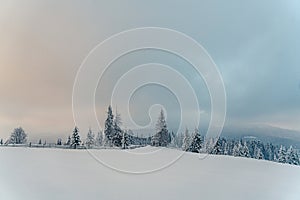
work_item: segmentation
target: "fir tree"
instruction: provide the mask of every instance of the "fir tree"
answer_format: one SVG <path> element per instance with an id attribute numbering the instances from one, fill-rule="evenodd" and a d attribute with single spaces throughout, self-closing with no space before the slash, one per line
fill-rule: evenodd
<path id="1" fill-rule="evenodd" d="M 297 153 L 291 145 L 287 153 L 287 163 L 294 165 L 299 165 L 299 158 Z"/>
<path id="2" fill-rule="evenodd" d="M 264 159 L 264 156 L 260 148 L 258 146 L 255 151 L 255 157 L 253 158 L 258 159 Z"/>
<path id="3" fill-rule="evenodd" d="M 113 145 L 119 147 L 123 146 L 122 145 L 122 140 L 123 132 L 121 128 L 120 127 L 122 123 L 120 114 L 116 111 L 116 113 L 113 126 L 113 136 L 112 141 L 113 139 Z"/>
<path id="4" fill-rule="evenodd" d="M 65 144 L 65 145 L 70 146 L 71 144 L 71 139 L 70 135 L 69 135 Z"/>
<path id="5" fill-rule="evenodd" d="M 240 155 L 242 157 L 248 157 L 249 159 L 250 155 L 249 150 L 246 142 L 244 142 L 242 146 L 240 152 L 241 150 Z"/>
<path id="6" fill-rule="evenodd" d="M 274 153 L 275 149 L 273 145 L 271 144 L 273 143 L 268 143 L 266 146 L 266 154 L 265 159 L 270 160 L 270 161 L 274 160 L 274 155 L 275 157 Z"/>
<path id="7" fill-rule="evenodd" d="M 164 113 L 162 109 L 161 111 L 156 125 L 156 134 L 153 136 L 152 145 L 157 146 L 166 146 L 171 142 L 171 138 L 170 134 L 167 129 L 167 125 L 165 119 Z"/>
<path id="8" fill-rule="evenodd" d="M 122 136 L 122 142 L 121 140 L 122 145 L 122 149 L 127 149 L 129 145 L 128 135 L 127 132 L 123 131 Z"/>
<path id="9" fill-rule="evenodd" d="M 39 139 L 38 144 L 41 145 L 42 145 L 42 141 L 43 140 Z"/>
<path id="10" fill-rule="evenodd" d="M 183 151 L 187 151 L 189 149 L 190 143 L 190 137 L 187 127 L 184 134 L 184 136 L 182 144 L 182 149 Z"/>
<path id="11" fill-rule="evenodd" d="M 3 145 L 3 139 L 0 140 L 0 145 Z"/>
<path id="12" fill-rule="evenodd" d="M 222 148 L 222 144 L 221 139 L 217 139 L 217 141 L 213 148 L 212 153 L 218 155 L 224 154 L 223 153 Z"/>
<path id="13" fill-rule="evenodd" d="M 103 135 L 102 131 L 99 131 L 96 138 L 96 142 L 95 142 L 97 146 L 102 146 L 103 144 Z"/>
<path id="14" fill-rule="evenodd" d="M 233 156 L 240 156 L 241 154 L 241 145 L 240 140 L 239 142 L 235 142 L 232 152 Z"/>
<path id="15" fill-rule="evenodd" d="M 202 147 L 202 139 L 198 129 L 196 128 L 193 135 L 192 139 L 191 144 L 188 149 L 188 151 L 192 152 L 199 153 Z"/>
<path id="16" fill-rule="evenodd" d="M 90 127 L 87 134 L 86 142 L 85 143 L 87 147 L 87 148 L 91 148 L 95 143 L 95 136 Z"/>
<path id="17" fill-rule="evenodd" d="M 277 157 L 278 162 L 282 163 L 286 163 L 287 161 L 286 157 L 287 159 L 287 154 L 285 146 L 281 145 L 281 146 L 278 153 L 278 159 Z"/>
<path id="18" fill-rule="evenodd" d="M 112 141 L 114 134 L 114 118 L 111 106 L 109 106 L 108 109 L 107 114 L 107 118 L 105 122 L 105 128 L 104 132 L 105 138 L 104 140 L 105 146 L 110 146 L 110 148 L 113 144 Z"/>
<path id="19" fill-rule="evenodd" d="M 56 145 L 57 144 L 58 145 L 62 145 L 62 140 L 63 139 L 59 138 L 58 137 Z"/>
<path id="20" fill-rule="evenodd" d="M 71 141 L 71 147 L 75 149 L 78 147 L 76 146 L 80 146 L 81 140 L 80 141 L 79 129 L 75 126 L 72 136 Z"/>

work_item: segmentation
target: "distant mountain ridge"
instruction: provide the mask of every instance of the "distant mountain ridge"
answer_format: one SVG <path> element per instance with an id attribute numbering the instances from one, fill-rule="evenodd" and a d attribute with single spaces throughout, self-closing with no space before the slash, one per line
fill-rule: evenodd
<path id="1" fill-rule="evenodd" d="M 270 142 L 276 145 L 281 145 L 289 146 L 291 145 L 299 149 L 300 149 L 300 131 L 285 129 L 282 128 L 265 125 L 245 125 L 241 126 L 228 126 L 224 127 L 221 137 L 230 138 L 242 138 L 253 139 L 255 138 L 263 142 Z"/>

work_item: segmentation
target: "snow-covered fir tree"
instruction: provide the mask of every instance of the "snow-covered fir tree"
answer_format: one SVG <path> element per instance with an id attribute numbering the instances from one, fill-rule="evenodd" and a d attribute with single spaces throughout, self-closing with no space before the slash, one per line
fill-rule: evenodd
<path id="1" fill-rule="evenodd" d="M 264 156 L 260 148 L 258 146 L 255 151 L 255 157 L 253 158 L 258 159 L 264 159 Z"/>
<path id="2" fill-rule="evenodd" d="M 222 142 L 220 138 L 216 139 L 216 142 L 212 150 L 212 154 L 220 155 L 223 154 L 222 146 Z M 212 140 L 214 141 L 213 138 Z"/>
<path id="3" fill-rule="evenodd" d="M 176 147 L 177 146 L 176 143 L 176 136 L 174 132 L 173 131 L 170 133 L 171 141 L 169 146 L 172 147 Z"/>
<path id="4" fill-rule="evenodd" d="M 79 146 L 80 146 L 81 142 L 79 133 L 79 129 L 75 126 L 75 127 L 72 134 L 71 140 L 71 144 L 70 146 L 75 149 Z"/>
<path id="5" fill-rule="evenodd" d="M 114 118 L 111 106 L 109 106 L 108 109 L 107 114 L 107 118 L 105 122 L 104 137 L 104 145 L 106 146 L 110 146 L 110 148 L 113 144 L 112 139 L 113 141 L 114 131 Z"/>
<path id="6" fill-rule="evenodd" d="M 62 145 L 62 140 L 63 139 L 59 138 L 58 137 L 56 145 Z"/>
<path id="7" fill-rule="evenodd" d="M 300 164 L 299 157 L 295 149 L 291 146 L 290 146 L 287 152 L 287 163 L 294 165 L 298 165 Z"/>
<path id="8" fill-rule="evenodd" d="M 276 158 L 275 151 L 275 147 L 271 144 L 273 143 L 267 143 L 265 149 L 266 156 L 265 157 L 266 160 L 270 160 L 270 161 L 274 160 L 274 155 Z"/>
<path id="9" fill-rule="evenodd" d="M 192 152 L 199 153 L 202 147 L 202 142 L 203 144 L 202 138 L 198 129 L 196 127 L 193 134 L 193 135 L 191 139 L 191 143 L 188 149 L 188 151 Z"/>
<path id="10" fill-rule="evenodd" d="M 113 136 L 112 141 L 114 146 L 121 147 L 122 145 L 122 140 L 123 132 L 121 128 L 122 123 L 120 114 L 116 111 L 116 112 L 113 124 Z"/>
<path id="11" fill-rule="evenodd" d="M 278 162 L 282 163 L 286 163 L 287 161 L 287 154 L 285 146 L 281 145 L 281 146 L 278 153 L 278 159 L 277 157 Z"/>
<path id="12" fill-rule="evenodd" d="M 90 127 L 87 134 L 87 137 L 85 143 L 86 147 L 89 148 L 91 148 L 94 144 L 95 146 L 95 136 Z"/>
<path id="13" fill-rule="evenodd" d="M 250 157 L 250 153 L 246 142 L 244 141 L 242 146 L 241 147 L 240 152 L 240 156 L 243 157 Z"/>
<path id="14" fill-rule="evenodd" d="M 175 140 L 177 149 L 178 148 L 182 148 L 183 144 L 184 134 L 180 133 L 178 135 L 177 133 Z"/>
<path id="15" fill-rule="evenodd" d="M 171 138 L 170 134 L 167 129 L 167 126 L 163 110 L 161 108 L 161 110 L 156 126 L 156 134 L 153 136 L 152 143 L 153 146 L 166 146 L 171 142 Z"/>
<path id="16" fill-rule="evenodd" d="M 27 135 L 23 129 L 22 127 L 18 127 L 20 128 L 15 128 L 13 132 L 11 134 L 9 141 L 10 144 L 25 144 L 27 140 L 26 141 Z"/>
<path id="17" fill-rule="evenodd" d="M 240 140 L 239 142 L 235 142 L 232 152 L 232 155 L 235 156 L 240 156 L 241 154 L 241 145 Z"/>
<path id="18" fill-rule="evenodd" d="M 127 149 L 129 145 L 129 142 L 128 135 L 127 131 L 123 131 L 122 136 L 122 140 L 121 141 L 122 145 L 122 149 Z"/>
<path id="19" fill-rule="evenodd" d="M 65 145 L 70 146 L 71 144 L 71 139 L 70 135 L 69 135 L 65 144 Z"/>
<path id="20" fill-rule="evenodd" d="M 187 151 L 189 148 L 191 139 L 189 133 L 188 129 L 186 128 L 183 139 L 182 145 L 182 149 L 183 151 Z"/>
<path id="21" fill-rule="evenodd" d="M 97 147 L 98 146 L 99 147 L 103 145 L 103 132 L 101 131 L 100 130 L 97 134 L 95 143 Z"/>

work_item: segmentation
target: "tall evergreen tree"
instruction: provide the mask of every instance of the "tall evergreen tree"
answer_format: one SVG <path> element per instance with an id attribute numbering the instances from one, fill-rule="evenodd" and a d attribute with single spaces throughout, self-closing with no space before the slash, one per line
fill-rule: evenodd
<path id="1" fill-rule="evenodd" d="M 291 145 L 287 153 L 287 163 L 294 165 L 299 165 L 300 163 L 299 158 L 297 153 Z"/>
<path id="2" fill-rule="evenodd" d="M 240 156 L 243 157 L 250 157 L 250 155 L 248 147 L 246 142 L 244 140 L 242 147 L 241 145 Z"/>
<path id="3" fill-rule="evenodd" d="M 107 114 L 107 118 L 105 122 L 104 137 L 105 137 L 104 140 L 105 146 L 110 146 L 110 148 L 113 144 L 112 139 L 113 141 L 114 131 L 114 118 L 111 106 L 109 106 L 108 109 Z"/>
<path id="4" fill-rule="evenodd" d="M 257 145 L 255 151 L 255 157 L 253 158 L 258 159 L 264 159 L 264 156 L 261 150 L 261 147 L 260 149 Z"/>
<path id="5" fill-rule="evenodd" d="M 274 155 L 275 151 L 274 153 L 275 149 L 273 145 L 272 144 L 272 143 L 268 143 L 266 146 L 266 154 L 265 158 L 266 160 L 270 160 L 270 161 L 274 160 L 274 156 L 276 155 Z"/>
<path id="6" fill-rule="evenodd" d="M 235 142 L 232 152 L 233 156 L 241 156 L 241 152 L 242 146 L 240 140 L 239 142 Z"/>
<path id="7" fill-rule="evenodd" d="M 218 155 L 224 154 L 223 153 L 222 146 L 222 142 L 220 138 L 219 137 L 216 141 L 216 143 L 213 148 L 212 153 Z"/>
<path id="8" fill-rule="evenodd" d="M 102 131 L 99 131 L 97 134 L 96 140 L 95 144 L 98 146 L 102 146 L 103 144 L 103 135 Z"/>
<path id="9" fill-rule="evenodd" d="M 287 154 L 285 146 L 281 145 L 281 146 L 278 153 L 278 162 L 282 163 L 286 163 L 287 161 L 286 157 L 287 159 Z"/>
<path id="10" fill-rule="evenodd" d="M 202 138 L 200 134 L 198 129 L 196 127 L 194 133 L 192 137 L 191 144 L 188 149 L 188 151 L 192 152 L 199 153 L 202 147 L 202 142 L 203 144 Z"/>
<path id="11" fill-rule="evenodd" d="M 129 143 L 127 131 L 125 131 L 127 132 L 123 131 L 122 136 L 122 140 L 121 141 L 122 145 L 122 149 L 127 149 L 129 145 Z"/>
<path id="12" fill-rule="evenodd" d="M 189 148 L 191 139 L 189 133 L 188 129 L 186 128 L 183 139 L 182 145 L 182 149 L 183 151 L 187 151 Z"/>
<path id="13" fill-rule="evenodd" d="M 75 149 L 79 146 L 80 146 L 81 141 L 80 139 L 79 130 L 75 125 L 75 128 L 74 128 L 71 140 L 71 147 Z"/>
<path id="14" fill-rule="evenodd" d="M 122 123 L 120 114 L 116 111 L 116 113 L 113 125 L 113 136 L 112 141 L 113 139 L 113 145 L 119 147 L 123 146 L 122 145 L 122 142 L 123 132 L 121 128 L 121 125 Z"/>
<path id="15" fill-rule="evenodd" d="M 156 126 L 156 133 L 153 137 L 152 144 L 155 146 L 166 146 L 171 142 L 171 138 L 170 134 L 167 129 L 167 126 L 163 110 L 161 110 Z"/>
<path id="16" fill-rule="evenodd" d="M 95 136 L 90 127 L 87 134 L 86 142 L 85 143 L 88 149 L 89 148 L 91 148 L 94 144 L 95 146 Z"/>

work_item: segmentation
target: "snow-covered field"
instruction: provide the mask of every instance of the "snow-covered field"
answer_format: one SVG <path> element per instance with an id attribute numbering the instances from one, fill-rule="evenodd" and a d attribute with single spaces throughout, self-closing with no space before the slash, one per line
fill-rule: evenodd
<path id="1" fill-rule="evenodd" d="M 191 199 L 217 199 L 282 200 L 300 200 L 300 167 L 264 161 L 250 159 L 210 155 L 207 159 L 199 160 L 197 154 L 187 153 L 171 166 L 153 173 L 143 174 L 131 174 L 119 172 L 101 164 L 86 150 L 79 150 L 28 148 L 11 148 L 0 148 L 0 200 L 10 200 L 29 199 L 33 200 L 48 199 L 82 199 L 86 200 L 93 199 L 97 200 L 124 199 L 147 199 L 151 200 L 158 199 L 184 200 Z M 117 169 L 128 171 L 149 171 L 163 165 L 167 164 L 182 152 L 169 149 L 158 150 L 150 147 L 129 150 L 134 154 L 119 150 L 91 150 L 92 154 Z"/>

